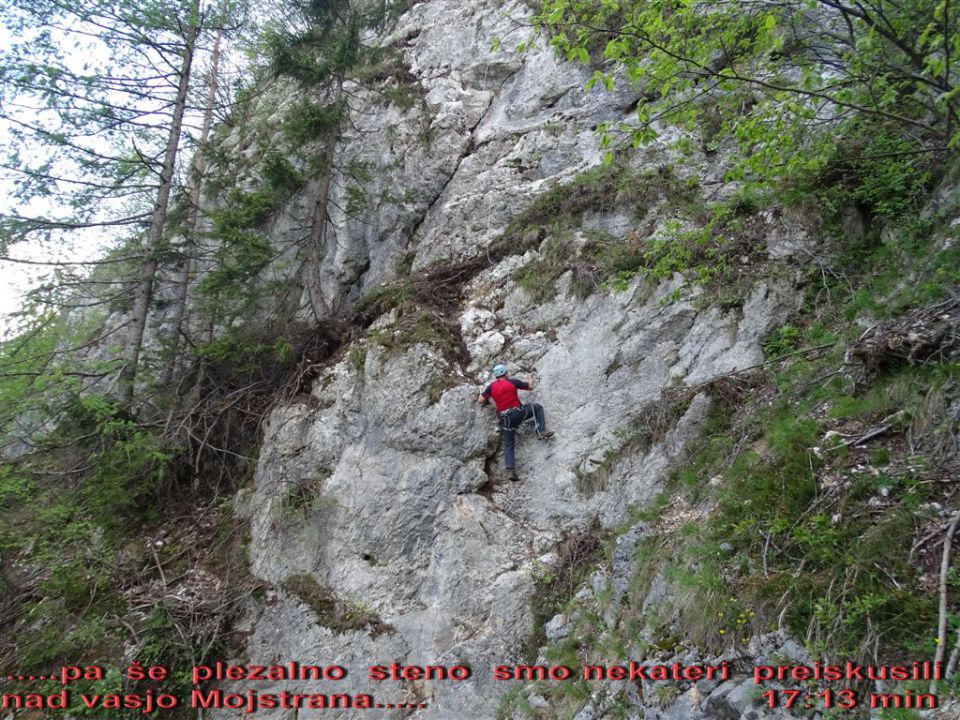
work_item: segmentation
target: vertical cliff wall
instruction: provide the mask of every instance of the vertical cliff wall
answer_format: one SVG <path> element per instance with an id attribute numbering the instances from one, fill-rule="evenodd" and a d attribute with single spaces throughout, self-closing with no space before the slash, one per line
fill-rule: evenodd
<path id="1" fill-rule="evenodd" d="M 738 296 L 721 308 L 699 290 L 670 301 L 681 280 L 650 281 L 625 276 L 614 290 L 601 275 L 584 284 L 573 269 L 553 276 L 546 269 L 552 240 L 562 235 L 570 253 L 591 243 L 644 241 L 674 217 L 671 195 L 680 184 L 694 203 L 724 195 L 717 168 L 705 159 L 680 165 L 661 145 L 648 148 L 623 168 L 623 187 L 557 225 L 516 236 L 506 248 L 494 242 L 541 197 L 602 163 L 595 126 L 628 116 L 634 96 L 584 90 L 587 72 L 560 61 L 538 42 L 522 53 L 510 49 L 529 33 L 524 3 L 430 1 L 414 4 L 387 39 L 401 49 L 423 100 L 405 110 L 370 92 L 355 108 L 338 157 L 370 168 L 366 208 L 346 213 L 348 180 L 341 177 L 324 265 L 327 299 L 340 307 L 393 281 L 419 284 L 424 324 L 440 331 L 433 337 L 395 308 L 376 319 L 365 335 L 317 371 L 309 397 L 273 409 L 252 491 L 240 502 L 253 527 L 250 551 L 254 573 L 272 586 L 248 622 L 251 662 L 296 658 L 351 667 L 352 678 L 336 685 L 345 692 L 371 691 L 364 670 L 371 663 L 468 664 L 476 671 L 467 683 L 382 683 L 379 701 L 426 703 L 413 717 L 442 719 L 493 717 L 504 688 L 489 677 L 489 666 L 521 659 L 535 626 L 530 603 L 539 573 L 556 565 L 563 540 L 590 527 L 611 530 L 656 496 L 671 468 L 696 436 L 712 401 L 699 392 L 646 448 L 623 447 L 633 421 L 659 402 L 664 390 L 692 387 L 763 361 L 759 340 L 798 304 L 793 271 L 745 276 Z M 530 427 L 518 433 L 520 483 L 504 481 L 495 415 L 475 402 L 493 362 L 507 362 L 515 373 L 536 368 L 540 384 L 528 398 L 544 405 L 555 439 L 539 443 Z M 787 259 L 807 236 L 770 213 L 755 220 L 772 258 Z M 289 224 L 301 223 L 309 201 L 288 205 Z M 579 200 L 560 191 L 558 219 Z M 356 711 L 339 717 L 380 717 L 380 711 Z M 450 268 L 443 281 L 430 272 Z M 612 467 L 597 481 L 597 467 Z"/>

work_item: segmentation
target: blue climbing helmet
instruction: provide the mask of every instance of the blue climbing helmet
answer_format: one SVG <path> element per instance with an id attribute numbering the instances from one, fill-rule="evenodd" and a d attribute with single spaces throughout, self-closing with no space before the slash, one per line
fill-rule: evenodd
<path id="1" fill-rule="evenodd" d="M 508 370 L 507 366 L 503 364 L 498 364 L 493 367 L 492 374 L 493 372 L 494 377 L 500 378 L 507 374 Z"/>

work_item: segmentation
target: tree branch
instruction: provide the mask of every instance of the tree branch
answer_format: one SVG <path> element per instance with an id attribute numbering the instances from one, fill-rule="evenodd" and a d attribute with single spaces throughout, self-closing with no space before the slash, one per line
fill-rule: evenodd
<path id="1" fill-rule="evenodd" d="M 953 538 L 960 523 L 960 508 L 955 513 L 946 533 L 944 541 L 939 584 L 939 616 L 937 636 L 937 645 L 934 662 L 941 663 L 945 654 L 947 637 L 948 582 L 951 563 L 951 554 Z M 931 693 L 936 694 L 937 690 L 937 681 L 933 680 L 930 685 Z"/>

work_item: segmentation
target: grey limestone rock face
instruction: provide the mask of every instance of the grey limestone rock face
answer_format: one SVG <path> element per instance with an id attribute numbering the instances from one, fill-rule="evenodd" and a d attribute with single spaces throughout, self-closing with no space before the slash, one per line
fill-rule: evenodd
<path id="1" fill-rule="evenodd" d="M 530 351 L 542 384 L 531 396 L 543 404 L 557 439 L 539 443 L 531 432 L 518 432 L 521 483 L 499 483 L 494 469 L 501 463 L 494 418 L 474 401 L 480 384 L 448 380 L 456 374 L 445 359 L 425 344 L 400 352 L 369 343 L 361 368 L 345 358 L 317 380 L 311 403 L 277 408 L 270 418 L 250 509 L 253 569 L 280 588 L 289 577 L 306 572 L 347 601 L 368 608 L 394 631 L 378 639 L 359 632 L 338 635 L 324 629 L 304 630 L 309 614 L 270 608 L 255 626 L 251 649 L 279 647 L 306 634 L 313 638 L 312 657 L 354 657 L 376 662 L 396 658 L 414 664 L 464 662 L 475 669 L 475 678 L 466 684 L 433 683 L 427 707 L 417 717 L 490 717 L 475 708 L 495 706 L 503 688 L 489 677 L 491 665 L 515 661 L 532 629 L 529 600 L 535 589 L 536 569 L 566 533 L 586 526 L 596 517 L 608 528 L 624 520 L 629 506 L 650 502 L 677 457 L 696 437 L 710 401 L 699 395 L 673 429 L 647 452 L 616 465 L 605 487 L 587 495 L 578 488 L 575 470 L 598 452 L 616 452 L 618 433 L 676 377 L 708 378 L 718 357 L 730 357 L 731 349 L 758 343 L 762 325 L 750 325 L 681 303 L 665 307 L 638 286 L 620 296 L 598 297 L 568 311 L 568 320 L 556 327 L 557 339 Z M 622 594 L 629 576 L 631 549 L 644 529 L 639 525 L 622 540 L 614 561 L 613 590 Z M 480 329 L 490 318 L 472 306 L 465 311 Z M 616 382 L 603 376 L 615 357 L 619 359 Z M 426 389 L 438 382 L 443 389 L 433 404 Z M 519 346 L 527 336 L 519 329 L 511 343 Z M 752 364 L 754 353 L 745 351 L 738 362 Z M 283 608 L 297 602 L 281 590 Z M 690 364 L 680 357 L 679 347 L 689 347 Z M 691 342 L 688 328 L 697 329 L 700 345 Z M 787 306 L 769 310 L 772 322 Z M 643 334 L 646 342 L 620 334 Z M 501 324 L 509 319 L 489 309 Z M 510 292 L 519 311 L 521 298 Z"/>
<path id="2" fill-rule="evenodd" d="M 601 161 L 594 128 L 599 121 L 623 119 L 637 96 L 631 92 L 582 91 L 591 71 L 561 62 L 541 43 L 522 53 L 514 49 L 530 35 L 530 8 L 525 2 L 433 0 L 414 4 L 383 43 L 400 49 L 415 81 L 404 80 L 413 103 L 399 103 L 380 89 L 351 84 L 347 88 L 353 110 L 336 150 L 338 170 L 333 180 L 328 229 L 322 252 L 321 284 L 327 305 L 336 310 L 395 274 L 397 263 L 408 258 L 416 271 L 436 262 L 477 256 L 520 210 L 553 183 L 566 180 Z M 270 239 L 280 248 L 296 246 L 308 226 L 320 183 L 314 183 L 292 199 L 270 228 Z M 356 181 L 356 169 L 363 168 L 364 181 Z"/>
<path id="3" fill-rule="evenodd" d="M 253 490 L 242 506 L 251 523 L 250 556 L 254 573 L 273 587 L 254 622 L 246 648 L 251 662 L 298 660 L 350 666 L 351 675 L 338 692 L 371 692 L 383 703 L 424 702 L 409 716 L 425 720 L 493 718 L 501 697 L 513 684 L 492 680 L 491 666 L 520 661 L 534 626 L 531 603 L 539 574 L 563 538 L 596 522 L 610 529 L 655 497 L 672 467 L 697 438 L 711 401 L 698 394 L 678 422 L 644 452 L 625 456 L 588 490 L 581 481 L 604 458 L 620 454 L 625 429 L 669 387 L 692 386 L 761 361 L 760 339 L 789 315 L 798 301 L 790 278 L 755 283 L 741 307 L 716 309 L 695 293 L 666 303 L 679 278 L 658 284 L 635 277 L 623 293 L 601 289 L 582 299 L 569 292 L 569 278 L 560 277 L 556 298 L 538 303 L 512 280 L 515 269 L 538 258 L 536 250 L 492 264 L 469 280 L 457 323 L 468 356 L 462 363 L 428 344 L 381 343 L 369 336 L 329 363 L 316 378 L 309 401 L 277 407 L 269 417 Z M 529 9 L 521 2 L 431 0 L 414 4 L 393 32 L 425 93 L 423 115 L 394 108 L 369 95 L 369 112 L 340 152 L 375 165 L 380 204 L 359 223 L 333 212 L 337 248 L 325 258 L 326 287 L 334 306 L 390 277 L 395 259 L 412 251 L 414 272 L 438 260 L 478 257 L 509 220 L 555 180 L 572 177 L 601 160 L 594 125 L 623 117 L 634 97 L 582 91 L 586 71 L 558 61 L 549 49 L 534 45 L 526 54 L 490 50 L 493 37 L 506 37 Z M 536 367 L 538 385 L 524 399 L 542 404 L 555 439 L 540 443 L 529 426 L 518 431 L 519 483 L 502 482 L 498 426 L 492 412 L 475 401 L 494 361 L 509 362 L 512 374 Z M 369 683 L 364 675 L 368 664 L 466 664 L 474 669 L 470 682 Z M 376 623 L 335 630 L 291 587 L 291 579 L 305 576 Z M 610 582 L 615 593 L 626 593 L 634 545 L 645 529 L 639 524 L 619 543 Z M 621 234 L 630 230 L 630 216 L 621 208 L 585 219 L 593 226 Z M 397 717 L 397 709 L 337 711 L 342 718 Z M 376 332 L 389 334 L 398 318 L 394 313 L 375 322 Z M 603 717 L 601 704 L 584 706 L 578 718 Z M 557 619 L 549 630 L 561 638 L 564 623 Z M 408 200 L 384 199 L 402 188 Z M 263 718 L 280 718 L 282 712 L 263 711 Z"/>

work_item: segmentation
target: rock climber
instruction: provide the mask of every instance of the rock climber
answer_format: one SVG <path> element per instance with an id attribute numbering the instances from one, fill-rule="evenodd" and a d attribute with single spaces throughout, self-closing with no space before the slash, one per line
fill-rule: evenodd
<path id="1" fill-rule="evenodd" d="M 537 403 L 521 404 L 517 390 L 533 391 L 535 383 L 533 376 L 529 382 L 509 377 L 507 365 L 497 364 L 493 369 L 494 381 L 483 390 L 478 397 L 478 402 L 485 405 L 492 397 L 497 409 L 503 444 L 506 476 L 512 481 L 518 481 L 515 464 L 515 449 L 516 431 L 524 421 L 534 417 L 538 437 L 545 440 L 555 434 L 546 428 L 543 406 Z"/>

